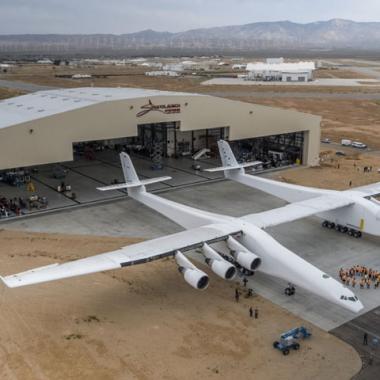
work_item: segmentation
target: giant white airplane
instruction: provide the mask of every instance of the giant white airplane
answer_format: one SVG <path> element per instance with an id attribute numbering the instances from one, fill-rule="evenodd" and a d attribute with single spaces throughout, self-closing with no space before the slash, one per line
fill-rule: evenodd
<path id="1" fill-rule="evenodd" d="M 99 188 L 101 191 L 127 189 L 128 195 L 137 201 L 157 211 L 186 229 L 182 232 L 124 247 L 114 251 L 62 264 L 57 263 L 0 278 L 9 287 L 17 287 L 131 266 L 146 263 L 168 257 L 174 257 L 179 269 L 187 283 L 199 290 L 207 288 L 209 281 L 208 275 L 191 263 L 184 253 L 198 248 L 207 264 L 215 274 L 226 280 L 233 280 L 237 271 L 236 266 L 244 268 L 249 271 L 258 271 L 284 279 L 350 311 L 358 312 L 364 307 L 353 292 L 331 277 L 280 244 L 261 228 L 269 224 L 265 212 L 238 218 L 209 212 L 183 205 L 147 192 L 145 186 L 149 184 L 170 179 L 170 177 L 165 177 L 143 180 L 139 179 L 129 156 L 125 153 L 121 153 L 121 161 L 126 183 Z M 228 254 L 221 254 L 217 247 L 222 245 Z M 286 221 L 286 217 L 279 211 L 280 223 Z M 336 199 L 337 203 L 346 204 L 346 200 Z M 288 220 L 293 220 L 293 215 L 288 215 Z M 275 214 L 271 214 L 270 220 L 275 218 Z M 238 166 L 235 162 L 233 167 Z"/>
<path id="2" fill-rule="evenodd" d="M 344 191 L 335 191 L 308 187 L 285 183 L 248 174 L 245 173 L 244 167 L 261 164 L 257 162 L 238 164 L 236 159 L 227 141 L 219 140 L 218 145 L 223 166 L 218 168 L 204 169 L 211 172 L 224 171 L 226 178 L 260 190 L 280 198 L 290 203 L 289 205 L 262 213 L 250 215 L 243 219 L 262 228 L 278 225 L 285 222 L 294 221 L 309 216 L 316 215 L 324 220 L 322 226 L 332 228 L 358 238 L 362 236 L 362 232 L 380 237 L 380 203 L 372 196 L 380 194 L 380 182 L 367 186 L 359 187 Z"/>

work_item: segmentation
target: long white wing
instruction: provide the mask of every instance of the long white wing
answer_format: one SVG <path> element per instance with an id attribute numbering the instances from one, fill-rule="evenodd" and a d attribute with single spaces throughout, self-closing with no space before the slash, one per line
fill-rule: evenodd
<path id="1" fill-rule="evenodd" d="M 274 209 L 264 212 L 244 216 L 242 219 L 252 223 L 261 228 L 264 228 L 279 225 L 287 222 L 291 222 L 300 219 L 317 214 L 352 205 L 354 202 L 348 199 L 334 195 L 326 195 L 303 201 L 293 203 L 280 208 Z"/>
<path id="2" fill-rule="evenodd" d="M 372 184 L 366 186 L 358 187 L 351 189 L 353 191 L 358 191 L 363 193 L 363 196 L 372 196 L 379 195 L 380 193 L 380 182 Z"/>
<path id="3" fill-rule="evenodd" d="M 205 242 L 209 244 L 226 239 L 230 235 L 234 235 L 239 233 L 234 226 L 226 224 L 213 224 L 202 227 L 193 229 L 124 247 L 118 250 L 82 259 L 62 264 L 54 264 L 30 270 L 17 274 L 1 277 L 2 281 L 9 287 L 17 287 L 61 279 L 125 267 L 149 262 L 173 255 L 177 250 L 186 251 L 199 247 Z"/>

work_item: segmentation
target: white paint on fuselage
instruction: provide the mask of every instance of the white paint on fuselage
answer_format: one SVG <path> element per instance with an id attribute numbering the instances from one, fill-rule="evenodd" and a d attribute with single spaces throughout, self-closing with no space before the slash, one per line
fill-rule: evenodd
<path id="1" fill-rule="evenodd" d="M 363 307 L 352 291 L 347 288 L 280 244 L 266 232 L 260 228 L 242 219 L 208 212 L 196 209 L 146 192 L 143 187 L 137 190 L 129 189 L 128 194 L 133 198 L 162 214 L 187 229 L 218 223 L 232 225 L 243 232 L 240 241 L 247 249 L 261 258 L 262 263 L 258 270 L 266 274 L 277 277 L 301 287 L 317 295 L 354 312 L 360 311 Z"/>
<path id="2" fill-rule="evenodd" d="M 251 175 L 245 174 L 243 169 L 236 173 L 226 172 L 226 177 L 230 179 L 270 194 L 291 203 L 295 203 L 301 201 L 310 199 L 325 195 L 333 195 L 351 200 L 355 204 L 315 215 L 319 218 L 376 236 L 380 236 L 380 202 L 370 199 L 365 198 L 366 194 L 359 191 L 355 191 L 355 189 L 343 191 L 329 190 L 313 188 L 290 184 Z"/>

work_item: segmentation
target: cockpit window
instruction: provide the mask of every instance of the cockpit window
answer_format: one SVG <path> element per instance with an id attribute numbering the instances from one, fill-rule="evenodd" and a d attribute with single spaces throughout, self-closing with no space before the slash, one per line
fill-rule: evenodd
<path id="1" fill-rule="evenodd" d="M 359 299 L 355 296 L 356 297 L 348 297 L 343 295 L 339 298 L 342 300 L 346 300 L 345 301 L 349 300 L 350 301 L 355 302 Z"/>

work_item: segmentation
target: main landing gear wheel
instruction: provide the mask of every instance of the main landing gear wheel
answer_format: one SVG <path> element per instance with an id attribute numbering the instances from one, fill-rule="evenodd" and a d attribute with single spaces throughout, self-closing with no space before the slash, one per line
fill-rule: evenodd
<path id="1" fill-rule="evenodd" d="M 330 229 L 335 229 L 337 232 L 346 233 L 350 236 L 357 238 L 361 238 L 362 236 L 362 232 L 354 229 L 349 229 L 348 227 L 325 220 L 325 221 L 322 222 L 322 227 Z"/>

